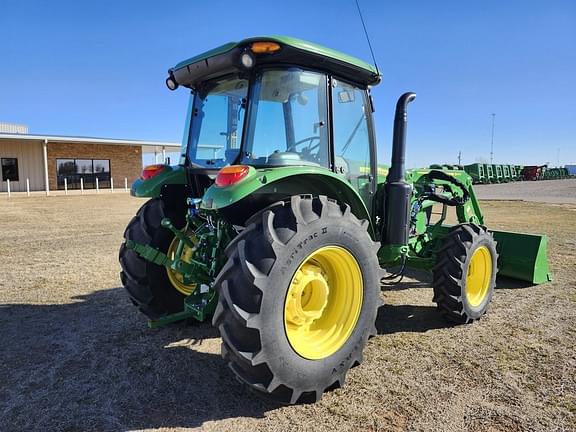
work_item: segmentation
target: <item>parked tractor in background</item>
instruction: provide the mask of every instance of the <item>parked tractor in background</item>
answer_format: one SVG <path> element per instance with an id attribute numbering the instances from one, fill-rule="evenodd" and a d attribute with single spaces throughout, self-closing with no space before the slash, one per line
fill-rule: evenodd
<path id="1" fill-rule="evenodd" d="M 362 351 L 369 337 L 374 335 L 382 283 L 400 278 L 407 267 L 431 271 L 434 296 L 439 312 L 453 323 L 470 323 L 484 315 L 493 295 L 497 273 L 539 284 L 549 280 L 545 236 L 488 230 L 473 189 L 471 177 L 461 169 L 404 169 L 407 105 L 416 98 L 414 92 L 401 95 L 396 107 L 390 168 L 378 164 L 370 87 L 381 82 L 376 69 L 363 61 L 315 44 L 287 37 L 260 37 L 230 43 L 175 65 L 166 81 L 169 88 L 187 87 L 191 93 L 179 166 L 155 165 L 147 167 L 132 187 L 132 196 L 148 198 L 126 229 L 125 240 L 120 249 L 121 279 L 135 305 L 149 318 L 152 327 L 188 318 L 212 320 L 222 336 L 222 354 L 233 373 L 250 389 L 282 403 L 316 402 L 326 390 L 343 385 L 348 369 L 362 361 Z M 445 224 L 449 208 L 456 212 L 457 225 Z M 382 268 L 397 270 L 388 275 Z"/>

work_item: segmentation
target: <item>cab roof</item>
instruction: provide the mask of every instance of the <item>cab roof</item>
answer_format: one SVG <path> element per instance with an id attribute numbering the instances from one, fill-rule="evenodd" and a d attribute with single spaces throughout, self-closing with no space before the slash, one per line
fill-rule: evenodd
<path id="1" fill-rule="evenodd" d="M 379 84 L 381 77 L 374 66 L 359 59 L 315 43 L 287 36 L 263 36 L 249 38 L 236 42 L 231 42 L 188 59 L 179 63 L 169 70 L 169 74 L 175 79 L 178 84 L 193 88 L 195 84 L 210 78 L 227 73 L 231 73 L 242 69 L 240 58 L 241 54 L 249 50 L 252 43 L 259 42 L 274 42 L 280 45 L 280 50 L 274 53 L 258 54 L 254 56 L 257 64 L 287 64 L 314 68 L 338 75 L 342 78 L 367 86 Z"/>

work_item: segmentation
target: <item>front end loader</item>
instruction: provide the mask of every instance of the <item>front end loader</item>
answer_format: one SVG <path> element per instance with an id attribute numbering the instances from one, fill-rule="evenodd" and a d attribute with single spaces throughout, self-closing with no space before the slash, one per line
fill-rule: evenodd
<path id="1" fill-rule="evenodd" d="M 222 336 L 222 355 L 233 372 L 248 388 L 277 401 L 290 404 L 317 401 L 325 391 L 343 385 L 349 368 L 361 362 L 365 342 L 374 334 L 381 287 L 402 276 L 406 268 L 425 269 L 432 274 L 434 298 L 440 312 L 453 323 L 471 323 L 487 311 L 498 274 L 537 283 L 549 280 L 545 236 L 492 231 L 486 225 L 468 173 L 458 169 L 405 169 L 407 107 L 416 94 L 402 94 L 396 108 L 391 166 L 378 165 L 370 87 L 381 82 L 376 69 L 363 61 L 312 43 L 288 37 L 258 37 L 227 44 L 180 63 L 170 70 L 166 82 L 171 91 L 185 86 L 191 93 L 179 166 L 156 165 L 147 167 L 132 187 L 133 196 L 149 198 L 127 226 L 120 252 L 121 279 L 134 304 L 148 317 L 151 328 L 184 319 L 211 320 Z M 447 224 L 449 210 L 454 213 L 457 224 Z"/>

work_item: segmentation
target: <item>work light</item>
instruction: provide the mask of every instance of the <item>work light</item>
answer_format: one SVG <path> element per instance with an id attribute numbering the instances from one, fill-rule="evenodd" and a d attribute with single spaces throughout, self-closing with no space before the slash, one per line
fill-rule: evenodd
<path id="1" fill-rule="evenodd" d="M 166 84 L 169 89 L 173 91 L 177 89 L 178 87 L 178 83 L 174 80 L 175 79 L 171 76 L 166 79 Z"/>
<path id="2" fill-rule="evenodd" d="M 241 62 L 244 67 L 248 69 L 252 68 L 254 64 L 254 59 L 252 55 L 246 52 L 241 55 Z"/>

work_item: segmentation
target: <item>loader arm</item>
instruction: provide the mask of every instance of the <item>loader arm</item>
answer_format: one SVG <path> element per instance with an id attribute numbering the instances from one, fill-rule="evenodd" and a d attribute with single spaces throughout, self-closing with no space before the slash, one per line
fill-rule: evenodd
<path id="1" fill-rule="evenodd" d="M 411 215 L 412 227 L 408 245 L 407 262 L 411 266 L 428 270 L 433 266 L 439 244 L 452 227 L 446 222 L 449 207 L 453 207 L 459 224 L 469 223 L 483 225 L 487 224 L 474 191 L 472 177 L 462 170 L 446 170 L 418 169 L 407 172 L 406 179 L 414 185 L 414 192 L 411 203 Z M 548 265 L 547 252 L 548 239 L 546 235 L 490 230 L 497 243 L 497 250 L 499 255 L 498 266 L 498 275 L 525 281 L 534 284 L 546 283 L 552 279 Z M 400 259 L 384 247 L 380 252 L 382 264 L 398 263 Z M 432 208 L 437 203 L 443 204 L 442 213 L 438 221 L 431 223 L 430 219 Z M 430 176 L 441 171 L 442 175 Z"/>

